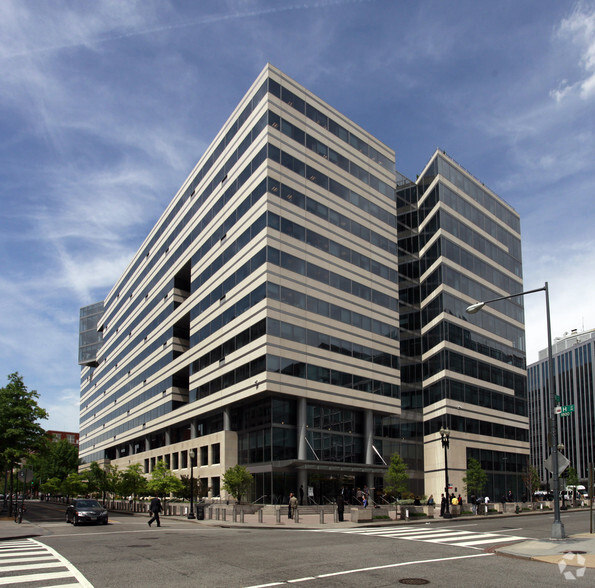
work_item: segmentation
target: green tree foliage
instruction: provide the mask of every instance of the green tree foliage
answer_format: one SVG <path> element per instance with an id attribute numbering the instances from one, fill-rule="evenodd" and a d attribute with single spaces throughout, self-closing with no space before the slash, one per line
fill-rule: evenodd
<path id="1" fill-rule="evenodd" d="M 61 482 L 60 489 L 61 494 L 70 497 L 75 497 L 80 495 L 84 495 L 87 493 L 88 485 L 84 475 L 74 472 L 67 475 L 67 477 Z"/>
<path id="2" fill-rule="evenodd" d="M 135 499 L 140 495 L 146 494 L 147 488 L 147 481 L 142 472 L 142 466 L 139 464 L 129 465 L 127 469 L 122 472 L 117 492 L 123 496 L 131 496 Z"/>
<path id="3" fill-rule="evenodd" d="M 531 500 L 535 492 L 539 490 L 541 483 L 539 474 L 536 468 L 532 465 L 528 464 L 525 474 L 523 475 L 523 479 L 524 485 L 529 496 Z"/>
<path id="4" fill-rule="evenodd" d="M 151 474 L 151 478 L 148 482 L 148 489 L 151 494 L 163 497 L 172 493 L 176 494 L 182 492 L 184 488 L 183 484 L 180 479 L 175 476 L 169 469 L 164 461 L 160 460 L 155 465 Z"/>
<path id="5" fill-rule="evenodd" d="M 27 458 L 29 466 L 35 473 L 36 479 L 45 480 L 55 477 L 60 479 L 64 479 L 71 473 L 77 473 L 79 463 L 78 448 L 64 439 L 54 442 L 46 436 L 35 454 Z"/>
<path id="6" fill-rule="evenodd" d="M 390 495 L 397 497 L 401 495 L 408 489 L 408 484 L 409 476 L 407 472 L 407 465 L 398 453 L 394 453 L 391 457 L 387 473 L 385 475 L 385 480 L 384 491 Z"/>
<path id="7" fill-rule="evenodd" d="M 487 483 L 487 473 L 481 468 L 481 464 L 476 459 L 470 458 L 468 462 L 468 468 L 464 477 L 463 480 L 465 491 L 468 495 L 473 494 L 479 496 L 483 494 L 483 491 Z"/>
<path id="8" fill-rule="evenodd" d="M 202 484 L 200 478 L 192 477 L 192 493 L 193 497 L 197 500 L 206 495 L 205 489 L 204 489 Z M 191 494 L 190 490 L 191 484 L 191 480 L 190 476 L 182 475 L 180 477 L 184 487 L 182 491 L 178 495 L 178 496 L 185 499 L 189 499 Z"/>
<path id="9" fill-rule="evenodd" d="M 230 494 L 240 503 L 242 495 L 245 495 L 249 490 L 252 484 L 253 478 L 252 474 L 243 466 L 239 464 L 228 469 L 223 476 L 223 481 L 222 488 Z"/>
<path id="10" fill-rule="evenodd" d="M 40 486 L 40 491 L 45 494 L 49 494 L 53 496 L 61 494 L 61 486 L 62 482 L 59 478 L 53 477 L 55 478 L 50 478 L 43 482 Z"/>
<path id="11" fill-rule="evenodd" d="M 89 469 L 85 472 L 88 482 L 88 486 L 89 492 L 100 493 L 104 502 L 108 493 L 116 493 L 118 489 L 120 478 L 120 473 L 117 466 L 113 466 L 107 465 L 102 469 L 97 462 L 92 462 Z"/>
<path id="12" fill-rule="evenodd" d="M 0 390 L 0 459 L 3 469 L 16 464 L 19 460 L 38 448 L 45 434 L 44 430 L 38 422 L 49 417 L 47 411 L 37 405 L 39 395 L 36 391 L 27 389 L 21 376 L 17 373 L 8 375 L 8 384 Z"/>

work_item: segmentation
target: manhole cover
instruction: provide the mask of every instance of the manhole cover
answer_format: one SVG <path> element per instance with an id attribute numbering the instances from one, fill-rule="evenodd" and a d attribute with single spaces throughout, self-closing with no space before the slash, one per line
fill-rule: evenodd
<path id="1" fill-rule="evenodd" d="M 429 580 L 424 579 L 420 578 L 405 578 L 400 580 L 399 579 L 399 583 L 409 585 L 421 585 L 430 584 Z"/>
<path id="2" fill-rule="evenodd" d="M 584 554 L 588 553 L 586 551 L 574 550 L 568 550 L 570 551 L 565 551 L 562 553 L 567 554 Z"/>

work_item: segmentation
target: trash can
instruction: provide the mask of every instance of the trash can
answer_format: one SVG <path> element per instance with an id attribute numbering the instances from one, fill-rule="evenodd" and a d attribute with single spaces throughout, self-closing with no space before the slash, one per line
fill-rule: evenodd
<path id="1" fill-rule="evenodd" d="M 197 504 L 196 509 L 196 519 L 199 520 L 204 520 L 204 507 L 202 506 L 198 506 Z"/>

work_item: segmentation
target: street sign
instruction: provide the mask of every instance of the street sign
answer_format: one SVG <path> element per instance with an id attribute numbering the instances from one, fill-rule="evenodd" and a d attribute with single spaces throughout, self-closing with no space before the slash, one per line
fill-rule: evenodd
<path id="1" fill-rule="evenodd" d="M 573 404 L 571 405 L 567 405 L 559 407 L 560 408 L 561 408 L 560 416 L 562 417 L 569 416 L 571 413 L 575 411 L 575 405 Z"/>
<path id="2" fill-rule="evenodd" d="M 562 474 L 567 467 L 569 466 L 570 462 L 563 454 L 558 451 L 558 476 Z M 544 461 L 544 466 L 549 472 L 553 473 L 553 453 Z"/>
<path id="3" fill-rule="evenodd" d="M 562 398 L 558 395 L 556 395 L 554 396 L 555 400 L 556 403 L 560 403 L 561 399 Z"/>
<path id="4" fill-rule="evenodd" d="M 21 482 L 28 483 L 32 481 L 33 480 L 34 472 L 30 469 L 26 468 L 21 470 L 18 473 L 18 477 Z"/>

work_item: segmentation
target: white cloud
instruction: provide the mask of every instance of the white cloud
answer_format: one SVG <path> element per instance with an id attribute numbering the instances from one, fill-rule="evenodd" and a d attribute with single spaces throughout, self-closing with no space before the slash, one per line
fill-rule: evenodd
<path id="1" fill-rule="evenodd" d="M 571 83 L 566 80 L 562 81 L 558 89 L 551 92 L 552 97 L 558 102 L 576 93 L 585 101 L 595 96 L 595 5 L 582 1 L 576 4 L 570 15 L 561 22 L 557 30 L 558 37 L 574 44 L 580 52 L 578 64 L 582 71 L 582 75 L 575 81 Z"/>

